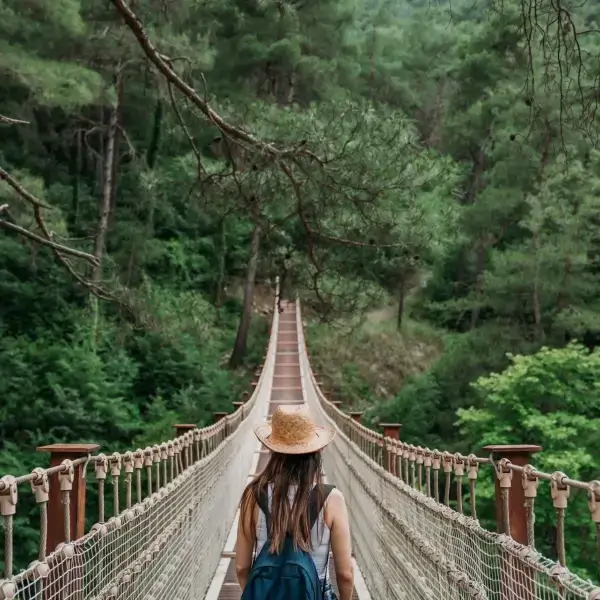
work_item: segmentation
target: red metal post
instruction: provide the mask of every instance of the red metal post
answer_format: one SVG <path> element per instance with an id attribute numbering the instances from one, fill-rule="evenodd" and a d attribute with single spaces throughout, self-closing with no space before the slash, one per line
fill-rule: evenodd
<path id="1" fill-rule="evenodd" d="M 58 473 L 53 473 L 49 478 L 48 523 L 48 533 L 46 547 L 47 554 L 51 552 L 61 543 L 65 542 L 65 535 L 63 506 Z M 75 540 L 85 535 L 85 513 L 86 481 L 83 475 L 83 463 L 74 467 L 74 479 L 70 496 L 70 525 L 71 539 Z M 50 453 L 50 467 L 58 466 L 65 460 L 74 460 L 85 457 L 99 449 L 99 444 L 53 444 L 36 448 L 38 452 Z"/>
<path id="2" fill-rule="evenodd" d="M 402 425 L 395 423 L 394 424 L 388 423 L 383 423 L 379 425 L 383 430 L 384 437 L 388 437 L 396 440 L 400 440 L 399 433 L 400 429 Z"/>
<path id="3" fill-rule="evenodd" d="M 514 472 L 501 483 L 502 468 L 499 462 L 503 459 L 508 459 L 511 463 L 522 467 L 528 464 L 532 455 L 542 450 L 541 446 L 525 444 L 521 445 L 487 445 L 482 449 L 491 454 L 496 466 L 501 472 L 495 474 L 495 509 L 498 532 L 508 534 L 517 542 L 524 545 L 528 544 L 527 527 L 527 514 L 525 494 L 521 478 Z M 501 600 L 535 600 L 535 575 L 531 568 L 517 558 L 507 553 L 502 556 L 501 565 Z M 508 494 L 508 515 L 504 515 L 504 505 L 503 492 Z M 505 531 L 505 523 L 508 519 L 509 531 Z"/>
<path id="4" fill-rule="evenodd" d="M 361 423 L 361 418 L 363 414 L 363 412 L 361 411 L 351 411 L 353 412 L 349 412 L 349 414 L 353 420 L 359 424 Z"/>
<path id="5" fill-rule="evenodd" d="M 213 415 L 213 419 L 214 423 L 217 423 L 227 416 L 230 413 L 224 412 L 214 412 Z"/>
<path id="6" fill-rule="evenodd" d="M 495 476 L 495 500 L 497 527 L 499 532 L 508 534 L 516 541 L 522 544 L 527 545 L 527 518 L 524 491 L 520 478 L 513 475 L 512 483 L 509 489 L 509 518 L 510 532 L 504 532 L 504 518 L 500 479 Z M 529 464 L 532 455 L 542 450 L 541 446 L 535 445 L 489 445 L 482 449 L 491 454 L 496 463 L 505 458 L 515 465 L 522 466 Z"/>
<path id="7" fill-rule="evenodd" d="M 395 456 L 392 452 L 386 438 L 390 438 L 394 440 L 399 440 L 399 432 L 402 424 L 392 423 L 382 423 L 379 427 L 383 429 L 384 442 L 384 466 L 388 472 L 395 474 Z"/>
<path id="8" fill-rule="evenodd" d="M 197 425 L 193 424 L 174 424 L 173 427 L 175 428 L 176 432 L 176 437 L 180 437 L 186 433 L 193 430 L 197 429 Z"/>

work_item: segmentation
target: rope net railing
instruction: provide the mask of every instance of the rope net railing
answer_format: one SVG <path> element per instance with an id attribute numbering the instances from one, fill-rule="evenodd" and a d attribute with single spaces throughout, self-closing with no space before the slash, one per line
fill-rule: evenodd
<path id="1" fill-rule="evenodd" d="M 0 479 L 0 510 L 4 526 L 4 578 L 0 583 L 0 600 L 102 600 L 106 599 L 147 600 L 200 600 L 204 597 L 220 559 L 252 463 L 255 440 L 252 429 L 264 415 L 272 387 L 279 318 L 278 311 L 274 310 L 269 344 L 263 368 L 253 394 L 246 403 L 211 426 L 192 430 L 175 439 L 152 447 L 108 455 L 101 454 L 68 461 L 49 469 L 38 469 L 21 477 L 6 475 Z M 97 523 L 79 539 L 72 539 L 71 518 L 64 519 L 63 542 L 47 554 L 49 479 L 56 474 L 65 516 L 69 517 L 74 488 L 95 478 L 99 502 Z M 19 495 L 34 494 L 40 517 L 39 556 L 24 571 L 13 573 L 13 529 L 19 506 Z M 111 515 L 105 513 L 105 499 L 110 495 Z"/>
<path id="2" fill-rule="evenodd" d="M 373 598 L 407 600 L 453 600 L 466 599 L 489 600 L 600 600 L 600 588 L 570 572 L 564 565 L 564 547 L 562 551 L 562 564 L 546 558 L 535 549 L 532 531 L 534 501 L 539 480 L 549 481 L 559 521 L 566 508 L 570 486 L 589 491 L 591 516 L 595 523 L 599 522 L 600 498 L 596 504 L 597 482 L 587 483 L 571 480 L 563 474 L 546 474 L 527 466 L 515 465 L 508 460 L 452 454 L 406 444 L 368 429 L 340 410 L 322 394 L 311 370 L 306 350 L 299 303 L 297 312 L 300 365 L 305 397 L 318 418 L 336 429 L 337 435 L 324 454 L 324 467 L 328 477 L 344 492 L 350 516 L 355 555 Z M 504 509 L 504 531 L 510 531 L 509 500 L 512 486 L 523 485 L 528 518 L 528 541 L 520 544 L 510 536 L 482 529 L 476 517 L 475 493 L 478 469 L 482 465 L 494 466 L 500 486 Z M 465 475 L 469 483 L 469 515 L 465 514 L 462 500 Z M 458 511 L 449 507 L 452 478 L 457 486 Z M 443 486 L 437 485 L 443 472 Z"/>

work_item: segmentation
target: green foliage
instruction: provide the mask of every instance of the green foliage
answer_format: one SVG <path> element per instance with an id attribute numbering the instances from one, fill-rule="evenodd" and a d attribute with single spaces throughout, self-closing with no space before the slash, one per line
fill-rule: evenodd
<path id="1" fill-rule="evenodd" d="M 321 371 L 354 406 L 372 404 L 367 419 L 401 421 L 406 441 L 466 451 L 484 442 L 534 437 L 549 450 L 541 460 L 574 476 L 592 477 L 591 431 L 597 419 L 591 398 L 595 355 L 565 344 L 575 336 L 592 349 L 598 341 L 599 154 L 592 139 L 597 123 L 592 108 L 598 74 L 594 13 L 584 6 L 567 12 L 588 35 L 542 30 L 523 20 L 519 4 L 492 11 L 488 5 L 312 0 L 300 3 L 229 0 L 130 3 L 152 41 L 177 74 L 230 123 L 277 149 L 276 154 L 215 127 L 178 91 L 169 90 L 111 3 L 88 0 L 0 0 L 0 128 L 0 165 L 48 207 L 40 209 L 4 182 L 0 186 L 0 387 L 3 415 L 0 468 L 17 474 L 34 466 L 34 445 L 56 441 L 99 441 L 105 450 L 147 444 L 169 434 L 174 419 L 206 423 L 214 410 L 227 409 L 242 389 L 244 373 L 225 368 L 233 346 L 250 369 L 259 361 L 267 333 L 265 313 L 274 276 L 286 274 L 286 294 L 299 293 L 307 316 L 320 324 L 310 330 Z M 587 546 L 569 529 L 570 557 L 577 568 L 588 569 Z M 21 562 L 34 554 L 32 530 L 20 522 Z M 548 552 L 552 514 L 544 504 L 538 522 Z M 68 252 L 51 253 L 48 242 L 96 256 L 97 267 Z M 545 345 L 565 354 L 546 350 L 510 364 L 506 353 L 529 355 Z M 5 125 L 5 117 L 28 121 L 27 125 Z"/>
<path id="2" fill-rule="evenodd" d="M 573 342 L 560 349 L 542 348 L 533 355 L 510 355 L 511 365 L 505 370 L 479 379 L 473 384 L 482 402 L 481 408 L 472 407 L 458 410 L 458 423 L 462 434 L 476 445 L 529 443 L 542 445 L 543 451 L 534 459 L 536 467 L 546 472 L 566 472 L 570 478 L 590 481 L 598 478 L 599 472 L 596 451 L 598 430 L 600 426 L 600 410 L 597 400 L 600 377 L 600 351 L 590 351 L 581 344 Z M 567 539 L 567 562 L 587 578 L 593 576 L 596 568 L 593 528 L 587 508 L 587 495 L 580 490 L 572 489 L 569 501 L 568 516 L 565 523 Z M 548 556 L 555 556 L 554 540 L 556 533 L 554 525 L 556 518 L 552 504 L 548 482 L 540 481 L 536 504 L 536 533 L 539 549 Z"/>

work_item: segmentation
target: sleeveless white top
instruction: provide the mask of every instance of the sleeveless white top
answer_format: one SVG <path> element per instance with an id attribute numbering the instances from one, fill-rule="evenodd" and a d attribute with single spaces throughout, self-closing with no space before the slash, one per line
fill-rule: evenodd
<path id="1" fill-rule="evenodd" d="M 312 550 L 310 554 L 313 559 L 320 580 L 324 581 L 325 575 L 329 581 L 329 573 L 327 572 L 329 548 L 330 548 L 330 531 L 324 519 L 324 506 L 320 512 L 314 526 L 311 531 L 311 542 Z M 267 540 L 267 533 L 266 518 L 262 510 L 259 509 L 259 516 L 256 527 L 257 545 L 256 551 L 257 557 Z M 292 486 L 287 494 L 291 505 L 295 496 L 296 486 Z M 268 485 L 268 506 L 270 511 L 272 502 L 272 484 Z"/>

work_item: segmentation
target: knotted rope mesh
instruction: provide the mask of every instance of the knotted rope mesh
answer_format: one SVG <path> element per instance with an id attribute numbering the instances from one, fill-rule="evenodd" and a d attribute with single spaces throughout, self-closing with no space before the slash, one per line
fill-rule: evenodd
<path id="1" fill-rule="evenodd" d="M 318 421 L 336 429 L 337 435 L 324 453 L 324 468 L 330 481 L 344 493 L 350 517 L 354 551 L 372 598 L 389 600 L 543 600 L 600 599 L 597 588 L 530 548 L 519 544 L 507 536 L 483 530 L 475 519 L 457 512 L 420 492 L 389 473 L 350 440 L 351 418 L 340 411 L 322 395 L 312 374 L 306 352 L 300 351 L 300 361 L 305 397 Z M 300 349 L 305 344 L 299 306 L 297 312 Z"/>
<path id="2" fill-rule="evenodd" d="M 153 472 L 154 491 L 141 501 L 127 509 L 128 500 L 120 512 L 105 522 L 98 523 L 83 538 L 62 544 L 47 557 L 33 563 L 25 571 L 0 582 L 0 598 L 7 600 L 14 598 L 26 600 L 77 600 L 118 598 L 128 600 L 201 600 L 205 596 L 225 545 L 252 462 L 256 441 L 252 429 L 264 416 L 271 393 L 278 317 L 276 312 L 273 322 L 273 333 L 263 371 L 253 396 L 244 406 L 215 426 L 201 431 L 204 451 L 194 454 L 192 442 L 182 451 L 183 457 L 176 455 L 173 475 L 168 474 L 174 461 L 160 460 L 160 453 L 144 453 L 148 479 Z M 109 461 L 103 455 L 89 459 L 105 474 Z M 111 461 L 131 458 L 131 452 L 121 456 L 112 455 Z"/>

